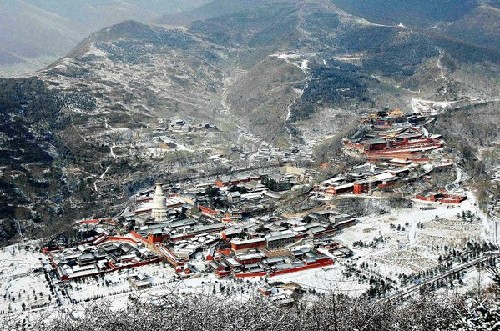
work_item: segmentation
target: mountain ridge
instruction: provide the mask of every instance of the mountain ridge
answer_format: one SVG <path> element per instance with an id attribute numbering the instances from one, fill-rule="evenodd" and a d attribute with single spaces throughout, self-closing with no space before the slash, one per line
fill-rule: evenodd
<path id="1" fill-rule="evenodd" d="M 0 61 L 0 74 L 21 76 L 25 73 L 32 74 L 36 69 L 40 69 L 70 52 L 75 45 L 91 33 L 107 26 L 118 23 L 126 19 L 134 19 L 147 22 L 167 12 L 176 12 L 197 7 L 209 1 L 207 0 L 195 0 L 187 2 L 178 0 L 140 2 L 136 0 L 116 1 L 118 0 L 90 1 L 77 0 L 73 1 L 35 0 L 13 0 L 0 4 L 0 30 L 4 31 L 0 37 L 0 52 L 7 52 L 22 60 L 12 64 L 12 58 L 10 58 L 9 63 Z M 16 66 L 16 63 L 20 63 L 24 65 Z"/>

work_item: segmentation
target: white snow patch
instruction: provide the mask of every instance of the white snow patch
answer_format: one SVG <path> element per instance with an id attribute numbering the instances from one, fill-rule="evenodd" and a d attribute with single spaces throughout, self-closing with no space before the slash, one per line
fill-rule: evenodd
<path id="1" fill-rule="evenodd" d="M 104 172 L 105 173 L 101 174 L 99 178 L 102 179 L 104 178 L 106 174 L 109 170 L 111 166 L 108 166 Z"/>
<path id="2" fill-rule="evenodd" d="M 454 101 L 450 102 L 446 101 L 435 101 L 416 98 L 412 98 L 411 105 L 413 112 L 418 113 L 434 115 L 438 114 L 444 111 L 449 108 L 458 102 Z"/>
<path id="3" fill-rule="evenodd" d="M 303 59 L 310 56 L 314 56 L 315 54 L 310 53 L 306 54 L 286 53 L 274 53 L 276 54 L 271 54 L 270 57 L 276 57 L 279 59 L 285 60 L 288 64 L 291 64 L 299 68 L 305 73 L 307 73 L 309 69 L 308 67 L 309 59 Z"/>
<path id="4" fill-rule="evenodd" d="M 91 44 L 88 51 L 85 53 L 89 55 L 94 55 L 98 57 L 106 57 L 107 55 L 107 53 L 100 49 L 95 46 L 95 44 Z"/>
<path id="5" fill-rule="evenodd" d="M 306 73 L 308 69 L 308 62 L 310 62 L 306 59 L 307 60 L 303 60 L 300 67 L 303 72 Z"/>
<path id="6" fill-rule="evenodd" d="M 294 282 L 307 289 L 314 289 L 319 292 L 330 293 L 341 293 L 356 297 L 362 294 L 369 288 L 369 284 L 360 284 L 354 277 L 350 278 L 346 278 L 342 272 L 344 267 L 336 262 L 333 266 L 319 269 L 315 269 L 282 275 L 271 278 L 272 281 L 290 282 Z"/>

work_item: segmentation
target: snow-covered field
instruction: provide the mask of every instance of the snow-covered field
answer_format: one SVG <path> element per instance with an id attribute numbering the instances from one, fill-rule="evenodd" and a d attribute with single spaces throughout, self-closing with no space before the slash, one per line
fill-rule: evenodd
<path id="1" fill-rule="evenodd" d="M 353 249 L 354 255 L 353 259 L 358 266 L 365 263 L 368 265 L 367 272 L 374 273 L 396 280 L 399 274 L 404 273 L 408 275 L 424 271 L 437 266 L 439 256 L 445 254 L 445 250 L 449 248 L 463 249 L 468 242 L 479 242 L 483 239 L 488 239 L 488 224 L 483 221 L 483 216 L 475 204 L 474 197 L 469 193 L 466 201 L 459 205 L 421 204 L 415 203 L 412 208 L 394 210 L 390 213 L 382 215 L 374 215 L 361 218 L 358 224 L 341 232 L 337 237 L 340 242 Z M 465 221 L 461 218 L 462 212 L 473 215 L 472 220 Z M 360 241 L 363 245 L 359 245 Z"/>
<path id="2" fill-rule="evenodd" d="M 332 266 L 318 269 L 313 269 L 295 273 L 277 276 L 272 278 L 272 281 L 289 282 L 293 282 L 299 284 L 306 290 L 313 289 L 319 292 L 332 293 L 340 293 L 355 296 L 357 296 L 365 292 L 370 286 L 366 283 L 362 283 L 354 277 L 347 277 L 342 273 L 345 269 L 343 265 L 337 263 Z"/>
<path id="3" fill-rule="evenodd" d="M 13 313 L 18 313 L 27 310 L 43 306 L 50 306 L 55 305 L 55 299 L 49 288 L 49 284 L 45 278 L 42 268 L 42 262 L 45 258 L 41 253 L 34 251 L 30 248 L 26 249 L 22 246 L 14 245 L 1 249 L 0 254 L 0 314 Z"/>

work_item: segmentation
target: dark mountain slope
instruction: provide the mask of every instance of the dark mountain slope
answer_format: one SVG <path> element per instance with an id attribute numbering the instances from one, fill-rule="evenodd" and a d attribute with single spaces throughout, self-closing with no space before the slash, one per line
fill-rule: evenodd
<path id="1" fill-rule="evenodd" d="M 75 198 L 78 189 L 71 177 L 65 177 L 62 167 L 71 165 L 75 160 L 58 136 L 58 132 L 68 125 L 66 119 L 60 116 L 60 110 L 65 101 L 65 97 L 53 91 L 49 91 L 41 80 L 32 78 L 28 79 L 0 79 L 0 190 L 0 243 L 17 234 L 18 226 L 13 222 L 19 222 L 20 229 L 27 233 L 37 231 L 37 223 L 54 224 L 62 220 L 69 220 L 66 216 L 78 214 L 78 208 L 84 208 L 83 203 L 77 207 L 67 204 L 65 200 L 71 195 Z"/>
<path id="2" fill-rule="evenodd" d="M 253 8 L 267 4 L 283 1 L 284 0 L 213 0 L 206 4 L 192 10 L 174 14 L 168 14 L 163 16 L 155 21 L 157 24 L 178 25 L 188 25 L 196 21 L 200 21 L 233 14 L 248 9 Z"/>
<path id="3" fill-rule="evenodd" d="M 388 0 L 330 0 L 342 9 L 357 16 L 363 17 L 370 21 L 382 24 L 395 25 L 401 23 L 410 26 L 428 27 L 443 22 L 451 22 L 459 19 L 467 14 L 477 6 L 477 0 L 418 0 L 410 1 Z"/>
<path id="4" fill-rule="evenodd" d="M 500 10 L 498 7 L 486 6 L 480 6 L 458 20 L 443 28 L 444 33 L 456 38 L 461 39 L 470 43 L 481 45 L 487 48 L 493 48 L 500 51 Z"/>

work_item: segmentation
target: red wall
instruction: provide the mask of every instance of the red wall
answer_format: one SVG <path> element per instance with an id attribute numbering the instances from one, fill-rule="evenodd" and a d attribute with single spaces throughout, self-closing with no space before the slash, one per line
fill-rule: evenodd
<path id="1" fill-rule="evenodd" d="M 322 267 L 335 264 L 334 263 L 334 261 L 330 259 L 323 259 L 321 260 L 301 267 L 297 267 L 295 268 L 282 270 L 271 273 L 270 272 L 270 277 L 279 276 L 277 275 L 292 273 L 301 271 L 311 269 Z"/>
<path id="2" fill-rule="evenodd" d="M 250 249 L 264 247 L 265 245 L 265 239 L 264 239 L 261 241 L 250 243 L 238 244 L 240 243 L 231 242 L 231 249 L 234 250 Z"/>

